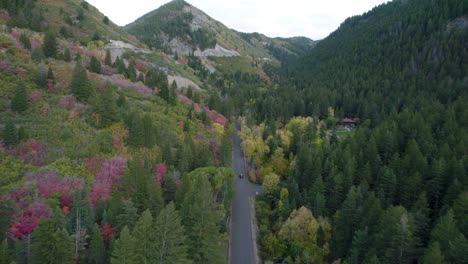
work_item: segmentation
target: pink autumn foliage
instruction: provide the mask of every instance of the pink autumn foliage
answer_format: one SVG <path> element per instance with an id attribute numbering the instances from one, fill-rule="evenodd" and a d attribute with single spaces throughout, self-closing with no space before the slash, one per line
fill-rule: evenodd
<path id="1" fill-rule="evenodd" d="M 118 138 L 114 138 L 113 143 L 114 148 L 119 149 L 121 146 L 122 145 L 120 139 Z"/>
<path id="2" fill-rule="evenodd" d="M 97 59 L 97 51 L 95 50 L 89 50 L 87 53 L 88 56 L 91 57 L 96 57 Z"/>
<path id="3" fill-rule="evenodd" d="M 10 34 L 11 34 L 11 35 L 15 40 L 19 41 L 20 35 L 20 33 L 18 31 L 14 30 L 12 30 Z"/>
<path id="4" fill-rule="evenodd" d="M 37 186 L 38 193 L 41 197 L 46 198 L 50 198 L 54 194 L 60 194 L 62 197 L 62 204 L 67 205 L 71 202 L 71 198 L 76 189 L 82 189 L 84 186 L 84 180 L 81 178 L 77 178 L 69 177 L 59 178 L 55 172 L 39 172 L 27 175 L 27 180 L 33 183 Z"/>
<path id="5" fill-rule="evenodd" d="M 67 95 L 69 96 L 63 96 L 60 101 L 58 105 L 68 110 L 74 109 L 74 108 L 77 103 L 77 98 L 71 95 Z"/>
<path id="6" fill-rule="evenodd" d="M 27 70 L 19 66 L 17 66 L 16 69 L 17 75 L 20 77 L 24 77 L 26 75 L 27 71 Z"/>
<path id="7" fill-rule="evenodd" d="M 18 159 L 22 160 L 29 164 L 37 166 L 41 166 L 45 165 L 47 160 L 48 154 L 48 148 L 46 144 L 33 139 L 26 142 L 15 148 L 8 150 L 9 154 L 13 155 Z"/>
<path id="8" fill-rule="evenodd" d="M 0 11 L 0 20 L 7 21 L 8 21 L 12 18 L 9 15 L 8 11 L 3 9 L 1 10 Z"/>
<path id="9" fill-rule="evenodd" d="M 214 110 L 210 110 L 208 107 L 204 107 L 205 112 L 206 112 L 212 121 L 213 123 L 217 123 L 223 126 L 226 124 L 226 118 L 221 114 L 220 114 Z"/>
<path id="10" fill-rule="evenodd" d="M 36 199 L 36 201 L 31 202 L 31 198 L 32 190 L 31 186 L 23 186 L 17 190 L 9 193 L 5 198 L 7 200 L 11 202 L 15 207 L 15 211 L 10 215 L 11 220 L 10 225 L 9 236 L 15 239 L 21 239 L 30 234 L 31 234 L 38 225 L 39 219 L 43 217 L 49 217 L 51 213 L 51 208 L 47 204 L 43 203 L 41 199 Z"/>
<path id="11" fill-rule="evenodd" d="M 11 65 L 9 61 L 5 60 L 0 60 L 0 72 L 5 72 L 9 70 Z"/>
<path id="12" fill-rule="evenodd" d="M 111 241 L 114 234 L 116 233 L 117 229 L 112 227 L 106 222 L 102 228 L 101 229 L 101 233 L 104 239 L 104 241 L 107 247 L 109 246 L 110 241 Z"/>
<path id="13" fill-rule="evenodd" d="M 37 201 L 13 213 L 12 217 L 13 221 L 10 225 L 9 235 L 15 239 L 21 239 L 28 235 L 32 233 L 38 225 L 40 219 L 45 217 L 49 217 L 51 213 L 51 208 L 46 204 L 42 202 Z"/>
<path id="14" fill-rule="evenodd" d="M 125 172 L 126 163 L 126 159 L 123 157 L 115 157 L 105 162 L 102 166 L 100 171 L 98 172 L 92 185 L 92 188 L 89 194 L 90 200 L 93 206 L 95 206 L 96 202 L 100 200 L 105 201 L 110 199 L 113 184 L 119 182 Z"/>
<path id="15" fill-rule="evenodd" d="M 185 58 L 180 58 L 182 59 L 177 60 L 178 63 L 182 65 L 188 65 L 189 61 L 189 60 Z"/>
<path id="16" fill-rule="evenodd" d="M 49 93 L 53 93 L 55 92 L 55 88 L 54 81 L 50 79 L 47 80 L 47 85 L 48 91 Z"/>
<path id="17" fill-rule="evenodd" d="M 75 45 L 73 48 L 71 53 L 74 55 L 79 54 L 80 54 L 81 57 L 84 53 L 83 47 L 82 49 L 79 45 Z"/>
<path id="18" fill-rule="evenodd" d="M 208 115 L 212 121 L 213 123 L 217 123 L 223 126 L 225 126 L 226 122 L 226 118 L 221 114 L 214 110 L 210 110 L 209 108 L 205 106 L 204 110 Z M 189 98 L 183 94 L 178 94 L 178 96 L 179 100 L 189 105 L 193 104 L 194 105 L 194 109 L 197 113 L 202 111 L 202 109 L 199 104 L 195 103 Z"/>
<path id="19" fill-rule="evenodd" d="M 36 90 L 32 90 L 34 91 L 32 92 L 30 97 L 32 102 L 35 103 L 36 103 L 40 101 L 42 97 L 41 93 L 39 89 L 34 89 Z"/>
<path id="20" fill-rule="evenodd" d="M 41 43 L 35 38 L 31 38 L 30 42 L 31 44 L 32 49 L 36 49 L 41 47 Z"/>
<path id="21" fill-rule="evenodd" d="M 111 76 L 103 76 L 104 80 L 121 87 L 123 88 L 136 90 L 135 91 L 139 94 L 145 96 L 149 96 L 154 94 L 154 91 L 147 87 L 147 86 L 140 83 L 134 83 L 126 79 L 119 75 L 113 75 Z"/>
<path id="22" fill-rule="evenodd" d="M 167 168 L 165 164 L 161 163 L 160 163 L 155 167 L 157 167 L 156 176 L 155 174 L 156 182 L 161 186 L 162 186 L 164 182 L 164 178 L 166 173 L 167 173 Z"/>
<path id="23" fill-rule="evenodd" d="M 141 71 L 141 70 L 145 65 L 140 61 L 136 61 L 135 66 L 136 70 Z"/>

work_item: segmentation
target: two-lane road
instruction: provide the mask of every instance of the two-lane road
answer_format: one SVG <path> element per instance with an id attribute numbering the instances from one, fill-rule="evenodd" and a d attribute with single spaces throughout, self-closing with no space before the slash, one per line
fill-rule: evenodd
<path id="1" fill-rule="evenodd" d="M 242 174 L 246 177 L 242 179 L 237 178 L 235 185 L 235 190 L 236 194 L 232 205 L 231 240 L 231 245 L 230 264 L 255 264 L 259 263 L 257 249 L 254 226 L 254 216 L 255 212 L 253 199 L 254 200 L 256 192 L 261 191 L 261 188 L 250 183 L 247 178 L 247 173 L 245 165 L 243 153 L 240 145 L 241 140 L 237 132 L 238 126 L 237 127 L 234 139 L 233 168 L 237 175 Z"/>

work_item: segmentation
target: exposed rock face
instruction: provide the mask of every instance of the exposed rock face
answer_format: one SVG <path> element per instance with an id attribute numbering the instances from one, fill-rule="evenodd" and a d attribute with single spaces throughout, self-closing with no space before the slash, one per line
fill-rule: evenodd
<path id="1" fill-rule="evenodd" d="M 180 55 L 185 54 L 183 55 L 189 54 L 193 50 L 189 45 L 178 38 L 174 38 L 169 42 L 165 45 L 169 46 L 172 51 L 172 52 L 176 53 L 176 52 Z"/>
<path id="2" fill-rule="evenodd" d="M 112 58 L 114 59 L 118 56 L 122 56 L 123 53 L 130 50 L 131 51 L 138 53 L 150 54 L 152 52 L 150 51 L 151 50 L 138 48 L 131 44 L 122 41 L 114 40 L 110 40 L 110 43 L 105 46 L 105 50 L 106 49 L 110 50 Z"/>
<path id="3" fill-rule="evenodd" d="M 230 50 L 223 47 L 218 44 L 217 43 L 214 49 L 207 49 L 203 51 L 199 50 L 195 51 L 194 55 L 200 57 L 211 57 L 209 56 L 216 57 L 229 57 L 240 56 L 239 52 L 238 52 L 234 50 Z"/>
<path id="4" fill-rule="evenodd" d="M 213 26 L 215 22 L 211 19 L 208 16 L 198 9 L 192 6 L 185 6 L 182 12 L 191 13 L 193 14 L 193 19 L 190 25 L 192 31 L 195 31 L 204 27 L 211 27 Z"/>
<path id="5" fill-rule="evenodd" d="M 202 90 L 197 84 L 190 80 L 181 76 L 178 76 L 168 75 L 168 80 L 170 85 L 174 80 L 176 82 L 177 86 L 177 87 L 182 88 L 182 87 L 191 88 L 197 91 L 202 91 Z"/>

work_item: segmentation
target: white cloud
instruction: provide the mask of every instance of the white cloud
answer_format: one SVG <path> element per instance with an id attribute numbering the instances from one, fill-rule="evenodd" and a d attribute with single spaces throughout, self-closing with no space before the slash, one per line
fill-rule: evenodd
<path id="1" fill-rule="evenodd" d="M 234 0 L 230 1 L 222 0 L 188 0 L 189 3 L 202 10 L 215 19 L 220 21 L 229 27 L 242 32 L 259 32 L 271 37 L 278 37 L 306 36 L 314 39 L 322 39 L 333 31 L 348 17 L 361 14 L 388 0 L 268 0 Z M 168 2 L 167 0 L 87 0 L 118 25 L 126 25 L 144 14 L 149 12 Z"/>

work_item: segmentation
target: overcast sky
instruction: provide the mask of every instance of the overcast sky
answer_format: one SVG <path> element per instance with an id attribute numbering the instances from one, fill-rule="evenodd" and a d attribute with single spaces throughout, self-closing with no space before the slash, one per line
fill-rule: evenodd
<path id="1" fill-rule="evenodd" d="M 243 32 L 259 32 L 271 37 L 282 37 L 305 36 L 316 40 L 324 38 L 336 29 L 348 17 L 361 14 L 388 0 L 188 0 L 187 2 L 202 10 L 209 15 L 232 29 Z M 86 0 L 95 6 L 115 23 L 122 26 L 132 22 L 141 16 L 168 2 L 168 0 Z"/>

